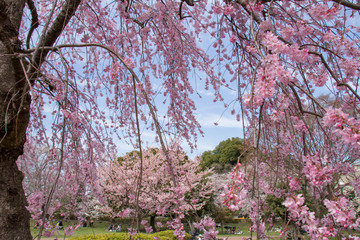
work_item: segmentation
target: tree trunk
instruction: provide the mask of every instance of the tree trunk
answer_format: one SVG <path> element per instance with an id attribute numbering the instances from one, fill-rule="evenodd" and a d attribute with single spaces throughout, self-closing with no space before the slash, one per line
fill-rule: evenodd
<path id="1" fill-rule="evenodd" d="M 151 215 L 150 218 L 150 225 L 152 228 L 154 232 L 156 232 L 155 221 L 156 215 Z"/>
<path id="2" fill-rule="evenodd" d="M 30 64 L 26 64 L 25 58 L 21 56 L 22 50 L 22 44 L 19 38 L 19 30 L 22 19 L 24 6 L 26 1 L 31 10 L 32 20 L 32 26 L 38 25 L 36 9 L 32 0 L 0 0 L 0 240 L 28 240 L 32 239 L 29 223 L 30 215 L 26 208 L 26 198 L 22 186 L 23 175 L 19 170 L 16 164 L 17 158 L 23 153 L 23 149 L 26 138 L 26 131 L 30 116 L 30 108 L 31 100 L 29 84 L 33 84 L 36 79 L 38 71 L 42 63 L 44 62 L 49 50 L 38 50 L 45 46 L 51 47 L 58 38 L 74 14 L 82 0 L 67 0 L 63 3 L 63 7 L 52 23 L 45 35 L 41 37 L 36 51 L 32 54 L 32 59 Z M 31 66 L 27 71 L 29 78 L 25 79 L 25 65 Z"/>
<path id="3" fill-rule="evenodd" d="M 17 158 L 22 154 L 24 145 L 26 138 L 26 130 L 29 120 L 30 98 L 27 82 L 24 76 L 21 65 L 20 59 L 17 55 L 21 47 L 21 43 L 18 39 L 18 33 L 23 11 L 25 0 L 0 0 L 0 240 L 28 240 L 32 239 L 29 222 L 30 216 L 26 208 L 26 198 L 22 186 L 23 175 L 18 169 L 16 162 Z"/>
<path id="4" fill-rule="evenodd" d="M 1 148 L 0 163 L 0 240 L 31 240 L 32 238 L 30 231 L 30 215 L 26 209 L 26 200 L 22 186 L 23 174 L 19 171 L 15 161 L 19 154 L 12 151 L 7 151 Z"/>

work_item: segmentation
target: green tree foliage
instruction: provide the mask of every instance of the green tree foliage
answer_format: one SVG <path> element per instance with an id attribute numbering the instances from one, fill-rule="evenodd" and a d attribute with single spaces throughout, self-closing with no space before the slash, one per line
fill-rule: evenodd
<path id="1" fill-rule="evenodd" d="M 282 203 L 286 200 L 282 197 L 277 197 L 273 195 L 267 195 L 265 200 L 266 204 L 265 216 L 273 218 L 278 217 L 280 217 L 284 219 L 286 211 L 286 207 Z"/>
<path id="2" fill-rule="evenodd" d="M 201 162 L 200 164 L 202 168 L 213 168 L 217 172 L 225 170 L 230 170 L 231 167 L 237 163 L 239 157 L 240 155 L 240 163 L 246 158 L 248 149 L 243 143 L 243 140 L 237 137 L 236 137 L 222 141 L 216 146 L 214 150 L 210 151 L 206 151 L 202 154 L 201 158 Z"/>

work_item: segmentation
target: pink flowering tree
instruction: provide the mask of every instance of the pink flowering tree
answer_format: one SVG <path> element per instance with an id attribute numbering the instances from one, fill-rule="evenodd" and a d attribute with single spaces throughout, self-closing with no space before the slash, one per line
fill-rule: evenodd
<path id="1" fill-rule="evenodd" d="M 359 157 L 359 126 L 358 113 L 359 101 L 358 86 L 360 73 L 359 24 L 358 18 L 359 4 L 349 1 L 258 1 L 218 1 L 212 8 L 212 13 L 218 16 L 213 33 L 218 38 L 213 46 L 219 54 L 219 63 L 230 75 L 228 84 L 237 88 L 239 106 L 232 112 L 244 121 L 244 137 L 248 145 L 253 146 L 254 152 L 251 163 L 236 166 L 232 174 L 232 182 L 225 187 L 224 203 L 234 210 L 241 208 L 246 202 L 251 204 L 249 214 L 253 222 L 253 228 L 259 239 L 266 235 L 264 224 L 264 196 L 270 194 L 286 199 L 284 203 L 288 210 L 288 218 L 284 230 L 294 226 L 297 232 L 299 228 L 306 231 L 312 239 L 343 238 L 342 230 L 345 226 L 350 229 L 359 229 L 359 220 L 351 200 L 344 196 L 341 178 L 345 177 L 354 180 L 346 183 L 356 190 L 358 179 L 354 165 Z"/>
<path id="2" fill-rule="evenodd" d="M 153 231 L 156 216 L 176 216 L 175 221 L 181 221 L 185 216 L 196 215 L 199 210 L 203 208 L 206 203 L 212 196 L 214 189 L 212 182 L 207 178 L 211 172 L 210 169 L 202 172 L 199 159 L 191 160 L 179 149 L 172 148 L 169 152 L 169 156 L 172 161 L 177 186 L 173 183 L 169 166 L 167 164 L 166 158 L 162 150 L 148 148 L 143 151 L 143 168 L 141 172 L 141 163 L 139 153 L 134 151 L 115 161 L 108 161 L 100 171 L 101 187 L 104 196 L 113 216 L 124 217 L 140 217 L 136 221 L 146 227 L 147 232 Z M 150 226 L 147 221 L 142 221 L 142 219 L 151 216 L 151 221 Z M 172 220 L 167 224 L 170 226 L 176 225 Z M 140 177 L 142 178 L 141 185 L 138 182 Z M 138 202 L 136 197 L 139 191 Z M 136 214 L 138 210 L 141 214 Z M 183 234 L 182 231 L 177 234 Z"/>

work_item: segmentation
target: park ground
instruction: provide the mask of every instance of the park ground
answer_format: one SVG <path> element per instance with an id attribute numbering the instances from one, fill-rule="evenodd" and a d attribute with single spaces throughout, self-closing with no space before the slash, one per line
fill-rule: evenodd
<path id="1" fill-rule="evenodd" d="M 107 230 L 111 222 L 105 221 L 94 222 L 94 227 L 80 227 L 76 230 L 72 236 L 64 236 L 64 230 L 57 230 L 57 236 L 47 237 L 41 237 L 42 240 L 66 239 L 70 239 L 74 237 L 86 235 L 97 235 L 101 234 L 110 233 Z M 250 239 L 250 231 L 249 233 L 250 223 L 248 222 L 239 222 L 241 223 L 236 223 L 224 224 L 227 226 L 236 226 L 236 232 L 242 231 L 242 234 L 226 234 L 226 229 L 216 228 L 219 232 L 218 239 L 237 240 Z M 33 223 L 31 223 L 31 230 L 33 237 L 37 236 L 39 231 L 33 227 Z M 268 233 L 275 238 L 280 237 L 278 232 L 274 231 Z M 70 224 L 77 224 L 73 221 L 71 222 L 64 222 L 64 228 Z M 122 224 L 122 230 L 125 231 L 127 230 L 127 224 Z M 256 237 L 253 232 L 254 239 Z M 167 230 L 165 229 L 159 229 L 162 230 Z M 119 223 L 114 223 L 117 224 Z"/>
<path id="2" fill-rule="evenodd" d="M 106 231 L 110 224 L 110 222 L 107 221 L 95 222 L 93 227 L 80 227 L 76 230 L 72 236 L 64 236 L 64 230 L 58 230 L 58 235 L 50 237 L 42 237 L 41 240 L 53 240 L 70 239 L 74 237 L 82 236 L 87 235 L 92 235 L 94 236 L 102 234 L 109 233 L 110 232 Z M 227 224 L 224 225 L 231 226 L 236 226 L 236 232 L 242 232 L 242 234 L 226 234 L 226 230 L 218 228 L 217 230 L 219 231 L 218 239 L 227 240 L 241 240 L 250 239 L 250 234 L 249 230 L 250 226 L 250 222 L 243 222 Z M 268 239 L 280 239 L 281 237 L 278 231 L 268 231 L 267 233 Z M 38 233 L 38 229 L 34 229 L 32 224 L 31 231 L 34 238 Z M 74 224 L 77 222 L 73 221 L 74 222 L 65 222 L 64 225 L 65 227 L 70 224 Z M 127 225 L 123 223 L 123 231 L 127 231 Z M 360 236 L 360 232 L 354 232 L 350 234 Z M 252 239 L 256 239 L 256 234 L 253 233 Z M 306 236 L 301 236 L 305 239 L 310 239 Z M 165 229 L 159 229 L 162 230 L 167 230 Z M 118 222 L 114 224 L 119 224 Z M 275 224 L 275 228 L 277 227 Z"/>

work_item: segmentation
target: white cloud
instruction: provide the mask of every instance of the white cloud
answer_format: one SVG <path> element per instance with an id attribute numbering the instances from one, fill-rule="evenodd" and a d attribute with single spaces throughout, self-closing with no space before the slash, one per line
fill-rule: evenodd
<path id="1" fill-rule="evenodd" d="M 206 90 L 202 89 L 201 90 L 197 90 L 198 93 L 202 96 L 206 96 L 215 98 L 214 96 L 214 92 L 210 90 Z"/>
<path id="2" fill-rule="evenodd" d="M 200 114 L 200 116 L 198 118 L 199 123 L 200 123 L 203 128 L 219 128 L 220 131 L 220 128 L 242 128 L 242 123 L 236 120 L 235 115 L 234 118 L 230 118 L 226 116 L 222 116 L 218 114 L 215 114 L 212 113 L 208 114 Z"/>

